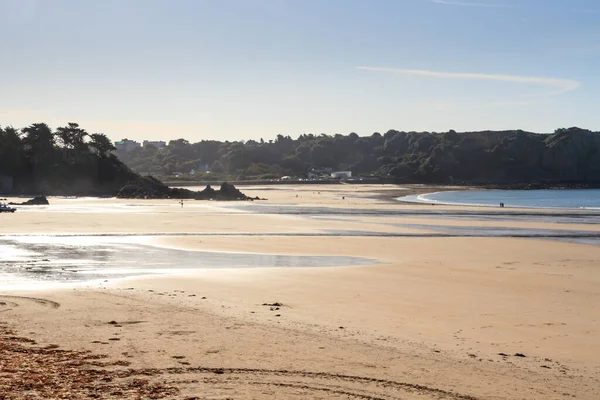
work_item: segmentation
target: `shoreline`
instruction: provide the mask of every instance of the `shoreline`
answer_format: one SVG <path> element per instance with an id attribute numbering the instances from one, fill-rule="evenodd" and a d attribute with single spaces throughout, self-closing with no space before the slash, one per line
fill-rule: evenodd
<path id="1" fill-rule="evenodd" d="M 447 192 L 451 192 L 458 193 L 467 191 L 474 192 L 481 192 L 496 191 L 500 192 L 509 190 L 507 189 L 491 189 L 465 188 L 460 190 L 447 190 L 431 192 L 419 194 L 411 194 L 404 196 L 395 198 L 395 200 L 404 203 L 418 205 L 429 205 L 433 206 L 440 205 L 444 206 L 467 207 L 497 208 L 518 209 L 545 210 L 559 210 L 572 211 L 576 210 L 587 211 L 600 211 L 600 206 L 589 207 L 583 206 L 578 207 L 556 206 L 538 206 L 513 204 L 507 204 L 499 205 L 502 203 L 494 204 L 457 202 L 429 199 L 424 197 Z M 527 191 L 548 190 L 598 190 L 590 188 L 588 189 L 531 189 Z M 510 189 L 510 191 L 520 191 L 517 189 Z"/>

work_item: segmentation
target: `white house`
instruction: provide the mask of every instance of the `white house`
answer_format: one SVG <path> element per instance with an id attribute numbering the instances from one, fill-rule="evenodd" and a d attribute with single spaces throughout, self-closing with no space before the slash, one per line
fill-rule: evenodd
<path id="1" fill-rule="evenodd" d="M 127 139 L 122 139 L 124 140 L 114 142 L 115 148 L 119 151 L 129 152 L 133 150 L 141 147 L 141 144 L 135 141 Z"/>
<path id="2" fill-rule="evenodd" d="M 331 178 L 336 179 L 342 179 L 340 180 L 348 179 L 352 177 L 352 175 L 351 171 L 336 171 L 331 173 Z"/>

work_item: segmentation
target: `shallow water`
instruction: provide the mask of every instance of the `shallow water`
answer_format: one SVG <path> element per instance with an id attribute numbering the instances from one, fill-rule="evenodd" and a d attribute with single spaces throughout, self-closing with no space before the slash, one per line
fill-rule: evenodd
<path id="1" fill-rule="evenodd" d="M 375 260 L 356 257 L 328 256 L 302 256 L 179 250 L 141 244 L 139 238 L 130 241 L 125 237 L 73 236 L 19 236 L 0 238 L 0 287 L 20 283 L 69 283 L 93 281 L 111 278 L 122 278 L 152 274 L 168 274 L 187 271 L 195 269 L 220 268 L 286 267 L 327 267 L 378 264 Z"/>
<path id="2" fill-rule="evenodd" d="M 546 189 L 544 190 L 483 190 L 449 191 L 403 197 L 399 200 L 411 202 L 442 204 L 484 206 L 493 206 L 498 207 L 502 202 L 506 207 L 539 208 L 582 209 L 593 209 L 600 210 L 600 189 L 566 189 L 554 190 Z"/>

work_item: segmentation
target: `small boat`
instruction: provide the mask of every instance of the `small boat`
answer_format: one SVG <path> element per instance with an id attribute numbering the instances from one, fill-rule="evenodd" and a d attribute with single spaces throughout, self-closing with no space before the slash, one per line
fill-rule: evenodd
<path id="1" fill-rule="evenodd" d="M 0 203 L 0 213 L 4 212 L 8 212 L 13 213 L 16 211 L 16 208 L 11 207 L 4 203 Z"/>

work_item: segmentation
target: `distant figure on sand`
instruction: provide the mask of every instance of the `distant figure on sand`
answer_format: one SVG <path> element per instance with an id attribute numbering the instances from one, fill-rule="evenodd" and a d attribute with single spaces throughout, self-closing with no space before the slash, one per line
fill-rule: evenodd
<path id="1" fill-rule="evenodd" d="M 180 200 L 181 208 L 183 208 L 184 201 L 182 200 L 184 199 Z"/>

